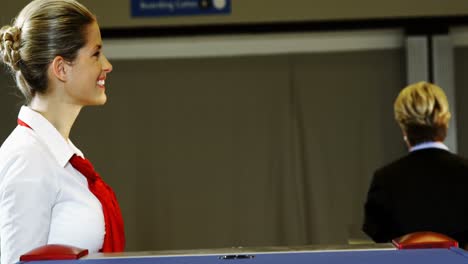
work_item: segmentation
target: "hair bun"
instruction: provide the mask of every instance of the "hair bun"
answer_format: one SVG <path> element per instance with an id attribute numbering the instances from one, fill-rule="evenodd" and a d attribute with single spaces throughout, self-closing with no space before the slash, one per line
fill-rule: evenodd
<path id="1" fill-rule="evenodd" d="M 5 26 L 0 29 L 0 54 L 5 64 L 9 65 L 14 71 L 19 71 L 18 63 L 21 58 L 19 51 L 20 45 L 20 38 L 21 30 L 17 27 L 13 26 Z"/>

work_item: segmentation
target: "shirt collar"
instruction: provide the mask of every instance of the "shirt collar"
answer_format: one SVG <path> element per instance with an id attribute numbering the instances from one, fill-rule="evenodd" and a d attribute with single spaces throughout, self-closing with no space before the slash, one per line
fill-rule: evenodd
<path id="1" fill-rule="evenodd" d="M 37 135 L 40 139 L 48 148 L 61 167 L 65 167 L 71 157 L 76 153 L 81 156 L 83 156 L 82 152 L 77 148 L 73 144 L 69 139 L 67 142 L 53 125 L 43 116 L 39 113 L 34 111 L 26 106 L 22 106 L 19 113 L 18 118 L 28 124 Z"/>
<path id="2" fill-rule="evenodd" d="M 434 148 L 441 149 L 449 151 L 449 149 L 446 145 L 441 142 L 425 142 L 418 144 L 410 148 L 410 152 L 411 152 L 423 149 Z"/>

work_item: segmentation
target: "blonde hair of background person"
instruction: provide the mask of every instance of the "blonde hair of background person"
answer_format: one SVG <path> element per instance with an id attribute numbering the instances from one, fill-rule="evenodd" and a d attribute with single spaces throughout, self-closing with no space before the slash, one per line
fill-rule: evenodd
<path id="1" fill-rule="evenodd" d="M 425 142 L 435 141 L 440 142 L 444 141 L 447 133 L 449 120 L 451 116 L 446 95 L 441 88 L 436 85 L 426 82 L 418 82 L 404 88 L 397 97 L 394 104 L 394 110 L 395 118 L 403 132 L 405 141 L 409 147 Z"/>
<path id="2" fill-rule="evenodd" d="M 71 129 L 83 106 L 103 105 L 107 99 L 105 83 L 106 77 L 112 70 L 112 66 L 102 52 L 102 41 L 96 17 L 84 6 L 75 0 L 34 0 L 24 7 L 12 24 L 0 28 L 0 59 L 7 65 L 25 99 L 25 106 L 21 107 L 16 127 L 0 148 L 0 226 L 1 264 L 16 263 L 20 255 L 36 247 L 48 244 L 67 244 L 87 249 L 91 252 L 108 252 L 123 251 L 125 240 L 121 212 L 112 189 L 104 183 L 80 150 L 68 139 Z"/>

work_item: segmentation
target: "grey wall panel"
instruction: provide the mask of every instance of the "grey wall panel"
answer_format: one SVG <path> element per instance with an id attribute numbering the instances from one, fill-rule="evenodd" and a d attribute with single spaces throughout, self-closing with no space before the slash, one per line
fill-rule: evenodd
<path id="1" fill-rule="evenodd" d="M 455 87 L 455 93 L 457 104 L 456 103 L 457 125 L 457 133 L 458 153 L 464 157 L 468 157 L 468 122 L 465 120 L 468 120 L 468 76 L 466 72 L 468 68 L 468 48 L 464 47 L 458 47 L 454 49 Z"/>
<path id="2" fill-rule="evenodd" d="M 406 47 L 406 56 L 407 84 L 409 84 L 421 81 L 429 81 L 429 76 L 430 66 L 428 63 L 429 59 L 428 57 L 429 53 L 428 40 L 427 36 L 408 36 L 405 41 Z"/>
<path id="3" fill-rule="evenodd" d="M 443 88 L 447 96 L 448 101 L 451 108 L 451 118 L 449 124 L 449 128 L 445 142 L 445 143 L 453 153 L 458 153 L 457 130 L 457 118 L 456 103 L 457 105 L 455 86 L 454 59 L 454 47 L 452 39 L 449 35 L 432 35 L 433 49 L 432 53 L 433 57 L 433 68 L 434 78 L 433 82 Z"/>

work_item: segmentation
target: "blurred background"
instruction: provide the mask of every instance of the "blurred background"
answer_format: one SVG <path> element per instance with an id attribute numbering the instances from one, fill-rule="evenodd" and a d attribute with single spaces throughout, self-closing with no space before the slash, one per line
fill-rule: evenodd
<path id="1" fill-rule="evenodd" d="M 291 246 L 317 244 L 340 244 L 369 242 L 361 230 L 364 201 L 373 170 L 407 153 L 400 130 L 393 118 L 393 102 L 400 89 L 409 83 L 425 80 L 438 84 L 447 92 L 452 108 L 453 118 L 446 143 L 455 152 L 468 156 L 468 107 L 465 103 L 468 97 L 468 3 L 464 0 L 442 1 L 438 0 L 388 1 L 354 0 L 230 0 L 199 3 L 206 10 L 222 2 L 230 8 L 222 14 L 199 13 L 140 16 L 132 11 L 132 4 L 142 5 L 161 0 L 94 1 L 82 0 L 98 17 L 104 42 L 104 52 L 115 68 L 106 81 L 108 100 L 106 106 L 83 108 L 70 137 L 92 162 L 103 177 L 115 190 L 123 211 L 127 236 L 127 251 L 264 246 Z M 23 100 L 6 70 L 0 73 L 0 143 L 4 140 L 16 125 L 16 117 Z M 8 23 L 28 1 L 2 1 L 0 20 L 2 25 Z"/>

